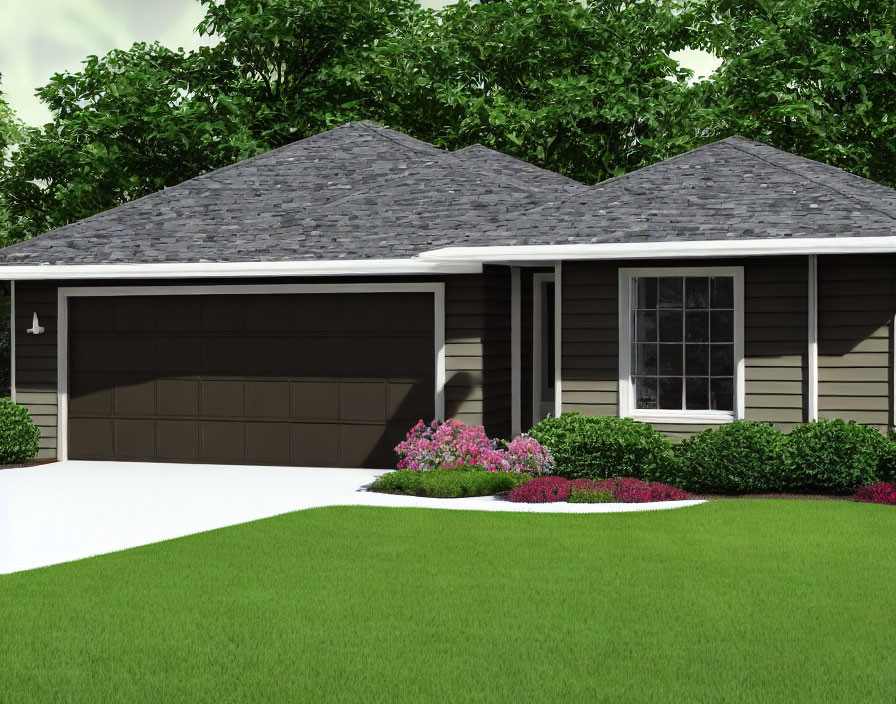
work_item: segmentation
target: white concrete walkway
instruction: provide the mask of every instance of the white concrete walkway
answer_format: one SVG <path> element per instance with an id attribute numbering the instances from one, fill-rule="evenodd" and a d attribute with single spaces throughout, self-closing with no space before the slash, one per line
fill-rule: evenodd
<path id="1" fill-rule="evenodd" d="M 120 550 L 303 509 L 336 505 L 353 505 L 563 513 L 598 513 L 665 509 L 694 505 L 702 501 L 683 501 L 642 504 L 515 504 L 491 497 L 456 499 L 435 499 L 377 494 L 363 489 L 386 470 L 378 470 L 72 461 L 32 467 L 0 470 L 0 574 L 35 568 Z"/>

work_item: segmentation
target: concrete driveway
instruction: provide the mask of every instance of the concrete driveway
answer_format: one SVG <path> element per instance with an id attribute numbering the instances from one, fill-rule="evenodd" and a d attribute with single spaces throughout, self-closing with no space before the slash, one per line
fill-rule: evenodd
<path id="1" fill-rule="evenodd" d="M 686 501 L 645 504 L 515 504 L 491 497 L 436 499 L 378 494 L 363 489 L 386 470 L 73 461 L 0 471 L 0 574 L 35 568 L 129 548 L 307 508 L 337 505 L 396 506 L 477 510 L 595 513 L 673 508 L 702 502 Z"/>

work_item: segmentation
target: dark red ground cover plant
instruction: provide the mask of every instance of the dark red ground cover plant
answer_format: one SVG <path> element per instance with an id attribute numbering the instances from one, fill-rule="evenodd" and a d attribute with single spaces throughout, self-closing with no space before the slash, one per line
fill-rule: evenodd
<path id="1" fill-rule="evenodd" d="M 625 503 L 640 503 L 689 499 L 690 495 L 681 489 L 660 483 L 649 484 L 635 478 L 616 478 L 596 480 L 584 479 L 566 480 L 558 477 L 535 479 L 514 489 L 508 497 L 513 502 L 531 502 L 566 501 L 571 491 L 590 493 L 598 493 L 607 492 L 612 494 L 616 502 Z M 554 491 L 549 498 L 544 498 L 547 487 Z M 554 490 L 554 486 L 562 488 Z"/>
<path id="2" fill-rule="evenodd" d="M 650 501 L 664 501 L 685 500 L 690 498 L 690 495 L 685 491 L 679 488 L 657 482 L 650 483 L 651 497 Z"/>
<path id="3" fill-rule="evenodd" d="M 568 499 L 570 491 L 570 481 L 561 477 L 546 477 L 536 478 L 512 490 L 508 495 L 508 499 L 513 502 L 528 503 L 562 502 Z"/>
<path id="4" fill-rule="evenodd" d="M 896 505 L 896 483 L 879 482 L 873 484 L 861 487 L 853 497 L 853 501 L 892 505 Z"/>

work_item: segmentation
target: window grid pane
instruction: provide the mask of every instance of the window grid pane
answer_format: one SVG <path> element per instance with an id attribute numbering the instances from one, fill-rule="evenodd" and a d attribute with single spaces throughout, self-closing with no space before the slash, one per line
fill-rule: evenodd
<path id="1" fill-rule="evenodd" d="M 632 333 L 631 338 L 632 382 L 635 390 L 635 409 L 704 410 L 734 410 L 734 278 L 724 276 L 663 276 L 659 277 L 633 277 L 631 284 L 632 308 L 631 321 Z"/>

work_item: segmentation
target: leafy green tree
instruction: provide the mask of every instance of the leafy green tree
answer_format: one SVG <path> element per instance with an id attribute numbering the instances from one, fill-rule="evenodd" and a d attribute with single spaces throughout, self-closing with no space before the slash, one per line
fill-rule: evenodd
<path id="1" fill-rule="evenodd" d="M 687 73 L 666 54 L 675 18 L 664 2 L 625 2 L 621 0 L 516 0 L 472 5 L 463 0 L 425 17 L 397 40 L 378 47 L 344 68 L 343 75 L 369 94 L 368 103 L 382 121 L 451 149 L 479 143 L 587 182 L 598 181 L 696 145 L 696 127 L 689 124 Z"/>
<path id="2" fill-rule="evenodd" d="M 714 138 L 737 133 L 827 163 L 896 187 L 896 5 L 892 0 L 684 0 L 679 43 L 710 50 L 723 60 L 714 77 L 699 87 L 702 119 L 706 135 Z"/>
<path id="3" fill-rule="evenodd" d="M 156 45 L 136 44 L 129 50 L 115 50 L 103 57 L 89 56 L 79 73 L 58 73 L 37 93 L 53 112 L 53 121 L 40 128 L 26 128 L 20 149 L 12 155 L 10 166 L 1 186 L 17 217 L 7 236 L 15 240 L 61 225 L 183 181 L 199 173 L 255 153 L 261 147 L 234 116 L 233 107 L 226 98 L 210 98 L 194 89 L 198 82 L 194 57 Z"/>
<path id="4" fill-rule="evenodd" d="M 369 116 L 374 109 L 365 88 L 345 80 L 341 67 L 354 61 L 356 56 L 392 45 L 412 28 L 417 27 L 428 13 L 413 0 L 199 0 L 208 10 L 198 29 L 200 34 L 221 37 L 220 43 L 197 51 L 196 64 L 204 75 L 205 84 L 196 88 L 204 94 L 226 96 L 231 103 L 239 106 L 242 123 L 263 145 L 275 147 L 342 123 L 358 114 Z"/>
<path id="5" fill-rule="evenodd" d="M 5 177 L 9 169 L 10 150 L 22 140 L 22 126 L 5 100 L 0 90 L 0 185 L 6 181 Z M 6 234 L 10 229 L 13 218 L 10 205 L 2 188 L 0 188 L 0 246 L 6 243 Z"/>

